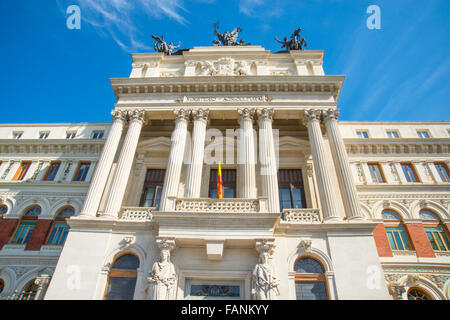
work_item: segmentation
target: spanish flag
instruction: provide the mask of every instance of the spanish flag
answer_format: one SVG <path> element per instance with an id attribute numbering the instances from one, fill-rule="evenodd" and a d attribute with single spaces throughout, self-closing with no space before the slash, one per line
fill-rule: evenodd
<path id="1" fill-rule="evenodd" d="M 222 199 L 223 197 L 223 189 L 222 178 L 221 165 L 219 161 L 218 171 L 217 180 L 217 191 L 218 199 Z"/>

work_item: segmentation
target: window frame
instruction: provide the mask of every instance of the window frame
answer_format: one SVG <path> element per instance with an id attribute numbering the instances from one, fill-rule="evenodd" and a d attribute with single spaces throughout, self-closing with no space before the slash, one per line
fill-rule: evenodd
<path id="1" fill-rule="evenodd" d="M 76 137 L 77 131 L 72 131 L 68 130 L 70 131 L 66 131 L 66 139 L 74 139 Z"/>
<path id="2" fill-rule="evenodd" d="M 358 129 L 357 128 L 356 133 L 357 138 L 366 139 L 370 138 L 369 131 L 365 129 Z M 361 136 L 359 135 L 361 132 Z"/>
<path id="3" fill-rule="evenodd" d="M 21 162 L 12 180 L 17 181 L 23 181 L 23 180 L 27 174 L 29 169 L 30 169 L 32 162 L 33 161 L 21 161 Z M 24 165 L 27 165 L 26 169 L 24 171 Z"/>
<path id="4" fill-rule="evenodd" d="M 417 129 L 416 131 L 419 138 L 423 139 L 427 139 L 431 138 L 431 134 L 429 130 L 427 129 Z M 422 138 L 421 133 L 425 133 L 427 136 Z"/>
<path id="5" fill-rule="evenodd" d="M 10 238 L 8 242 L 9 244 L 13 244 L 22 245 L 27 244 L 35 227 L 36 227 L 38 218 L 42 212 L 42 208 L 38 205 L 34 205 L 27 208 L 24 212 L 19 222 Z M 24 239 L 21 243 L 15 242 L 13 242 L 13 241 L 23 222 L 29 222 L 27 223 L 33 222 L 33 223 L 32 227 L 29 227 L 25 234 L 22 238 Z M 30 216 L 25 215 L 31 210 L 35 208 L 39 208 L 40 209 L 40 213 L 36 215 Z"/>
<path id="6" fill-rule="evenodd" d="M 387 208 L 382 211 L 382 215 L 383 222 L 390 247 L 393 252 L 415 251 L 413 244 L 402 219 L 401 215 L 394 209 Z M 394 242 L 396 249 L 393 248 L 388 233 L 392 233 L 397 232 L 400 233 L 398 237 L 399 237 L 401 243 L 404 249 L 398 249 L 400 248 L 396 238 L 393 233 L 392 238 Z M 390 211 L 397 215 L 398 219 L 384 219 L 383 215 L 386 211 Z M 403 237 L 401 235 L 402 231 L 404 235 L 409 249 L 405 245 Z M 387 228 L 402 228 L 402 230 L 393 230 L 391 231 Z"/>
<path id="7" fill-rule="evenodd" d="M 420 183 L 421 181 L 418 174 L 417 175 L 417 171 L 413 163 L 411 162 L 400 162 L 400 165 L 402 169 L 403 175 L 404 173 L 405 178 L 408 183 Z M 412 181 L 408 181 L 408 177 L 411 180 L 411 176 L 409 174 L 410 173 L 407 169 L 408 175 L 407 176 L 405 170 L 404 166 L 407 166 L 412 169 L 411 170 L 413 174 L 416 181 Z"/>
<path id="8" fill-rule="evenodd" d="M 80 161 L 78 164 L 77 168 L 73 177 L 72 181 L 81 182 L 85 182 L 88 174 L 91 167 L 91 161 Z M 84 165 L 88 165 L 87 170 L 83 171 L 83 174 L 80 175 L 80 179 L 77 179 L 78 175 L 79 176 L 81 168 Z M 83 177 L 84 175 L 84 179 Z"/>
<path id="9" fill-rule="evenodd" d="M 94 130 L 91 135 L 91 138 L 94 139 L 103 139 L 104 135 L 104 130 Z M 99 136 L 96 135 L 101 135 Z"/>
<path id="10" fill-rule="evenodd" d="M 234 168 L 221 168 L 222 175 L 223 195 L 224 195 L 222 199 L 233 199 L 237 198 L 237 170 Z M 208 198 L 213 199 L 218 199 L 217 197 L 215 198 L 212 197 L 212 190 L 216 190 L 216 195 L 217 193 L 217 177 L 218 167 L 214 168 L 210 168 L 209 186 L 208 191 Z M 227 172 L 233 172 L 234 170 L 234 184 L 233 188 L 230 188 L 232 181 L 226 181 L 225 174 Z M 230 198 L 225 197 L 225 190 L 230 190 L 228 189 L 233 189 L 234 191 L 234 197 Z M 215 180 L 215 184 L 213 181 L 214 181 L 212 177 L 216 176 Z M 231 176 L 231 174 L 227 174 L 227 177 Z M 214 174 L 213 176 L 213 172 L 217 172 Z"/>
<path id="11" fill-rule="evenodd" d="M 125 251 L 113 259 L 110 269 L 108 273 L 106 284 L 102 300 L 107 300 L 106 297 L 110 283 L 111 281 L 110 282 L 111 277 L 116 278 L 134 278 L 135 280 L 134 290 L 132 299 L 133 299 L 136 293 L 136 289 L 138 284 L 137 281 L 138 274 L 138 270 L 141 266 L 142 263 L 137 255 L 133 252 L 129 251 Z M 132 255 L 138 260 L 139 264 L 137 268 L 133 270 L 122 269 L 118 269 L 114 270 L 114 266 L 117 261 L 122 257 L 126 255 Z"/>
<path id="12" fill-rule="evenodd" d="M 322 282 L 324 283 L 327 300 L 330 300 L 330 296 L 329 287 L 326 275 L 326 269 L 323 263 L 315 257 L 310 255 L 302 255 L 295 260 L 293 267 L 294 275 L 294 279 L 295 297 L 297 300 L 297 288 L 296 286 L 297 282 Z M 323 272 L 322 274 L 310 273 L 299 273 L 295 271 L 295 266 L 300 259 L 311 259 L 318 263 L 322 267 Z"/>
<path id="13" fill-rule="evenodd" d="M 44 181 L 54 181 L 58 172 L 61 167 L 61 161 L 52 161 L 49 165 L 43 178 Z M 48 177 L 54 165 L 58 165 L 58 166 L 55 171 L 52 179 L 48 179 Z"/>
<path id="14" fill-rule="evenodd" d="M 12 139 L 16 139 L 17 140 L 22 138 L 24 131 L 13 131 L 12 134 Z"/>
<path id="15" fill-rule="evenodd" d="M 388 138 L 393 139 L 398 139 L 400 138 L 400 134 L 398 130 L 392 129 L 387 129 L 386 132 Z M 393 137 L 389 135 L 391 134 L 389 133 L 394 133 L 392 134 L 397 135 Z"/>
<path id="16" fill-rule="evenodd" d="M 64 206 L 58 210 L 58 212 L 55 218 L 52 223 L 52 225 L 44 243 L 47 245 L 56 246 L 64 246 L 69 230 L 70 232 L 70 227 L 67 223 L 67 219 L 75 215 L 75 209 L 71 206 Z M 58 224 L 59 223 L 64 223 L 65 225 L 66 226 L 62 226 L 63 231 L 61 233 L 57 242 L 58 243 L 49 243 L 50 241 L 55 242 L 51 238 L 56 224 Z M 70 208 L 71 208 L 73 212 L 72 216 L 66 217 L 62 217 L 60 216 L 63 211 Z M 58 236 L 56 232 L 55 237 Z M 61 244 L 61 240 L 63 240 L 62 242 Z"/>
<path id="17" fill-rule="evenodd" d="M 47 139 L 50 133 L 50 131 L 41 131 L 40 130 L 38 139 L 44 140 Z"/>
<path id="18" fill-rule="evenodd" d="M 437 213 L 432 210 L 427 208 L 420 209 L 419 215 L 422 220 L 422 223 L 426 234 L 431 246 L 435 252 L 450 252 L 450 238 L 442 221 Z M 428 211 L 437 218 L 435 219 L 426 219 L 421 216 L 422 211 Z M 439 249 L 435 250 L 429 236 L 430 232 L 434 242 Z M 434 231 L 430 230 L 427 230 L 427 228 L 440 228 L 441 230 Z M 439 235 L 441 241 L 437 241 L 435 232 Z M 441 245 L 440 247 L 440 242 L 443 244 L 445 250 L 442 250 Z"/>
<path id="19" fill-rule="evenodd" d="M 373 183 L 386 183 L 386 179 L 381 164 L 378 162 L 368 162 L 367 164 L 372 180 Z M 381 180 L 382 181 L 378 181 L 379 178 L 377 173 L 372 170 L 373 167 L 377 167 L 378 169 Z M 376 179 L 375 180 L 377 181 L 374 181 L 374 175 Z"/>
<path id="20" fill-rule="evenodd" d="M 155 207 L 159 209 L 159 204 L 160 206 L 161 198 L 159 203 L 157 203 L 157 196 L 160 189 L 162 197 L 162 192 L 166 171 L 166 169 L 154 168 L 147 168 L 144 184 L 139 204 L 140 207 L 144 207 L 146 203 L 147 194 L 151 188 L 155 188 L 155 190 L 152 198 L 152 202 L 150 207 Z M 152 179 L 152 172 L 154 172 L 153 177 L 158 177 L 158 179 Z"/>
<path id="21" fill-rule="evenodd" d="M 278 185 L 279 194 L 280 202 L 280 213 L 285 209 L 294 209 L 294 195 L 293 190 L 298 189 L 300 192 L 300 196 L 301 208 L 297 208 L 300 209 L 307 208 L 306 196 L 305 191 L 305 185 L 303 179 L 303 170 L 300 168 L 293 168 L 295 169 L 287 168 L 280 168 L 277 173 Z M 280 190 L 282 189 L 289 189 L 290 201 L 290 208 L 283 208 L 282 206 Z M 285 182 L 281 176 L 290 176 Z M 295 172 L 299 173 L 298 174 L 298 180 L 295 179 Z M 287 174 L 283 175 L 283 172 Z"/>
<path id="22" fill-rule="evenodd" d="M 444 182 L 450 182 L 450 171 L 446 163 L 442 161 L 438 161 L 433 163 L 443 183 Z M 443 172 L 441 172 L 441 169 L 443 169 Z"/>

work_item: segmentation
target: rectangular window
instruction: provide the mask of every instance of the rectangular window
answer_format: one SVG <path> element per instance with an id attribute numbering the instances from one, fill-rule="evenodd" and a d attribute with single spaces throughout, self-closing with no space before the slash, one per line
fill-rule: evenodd
<path id="1" fill-rule="evenodd" d="M 411 163 L 401 163 L 401 166 L 405 176 L 407 182 L 420 182 L 416 173 Z"/>
<path id="2" fill-rule="evenodd" d="M 407 250 L 411 250 L 411 248 L 407 239 L 405 231 L 403 227 L 386 227 L 386 231 L 389 242 L 392 250 L 402 251 Z"/>
<path id="3" fill-rule="evenodd" d="M 284 209 L 291 208 L 306 208 L 306 204 L 303 181 L 302 175 L 302 171 L 299 169 L 280 169 L 278 172 L 279 198 L 280 198 L 280 212 Z"/>
<path id="4" fill-rule="evenodd" d="M 90 167 L 90 162 L 80 162 L 80 163 L 76 172 L 74 176 L 73 181 L 85 181 L 86 177 Z"/>
<path id="5" fill-rule="evenodd" d="M 66 222 L 55 222 L 52 229 L 49 237 L 47 241 L 47 244 L 52 245 L 61 245 L 65 243 L 66 238 L 69 231 L 69 227 Z"/>
<path id="6" fill-rule="evenodd" d="M 39 135 L 39 139 L 47 139 L 49 135 L 49 132 L 40 132 Z"/>
<path id="7" fill-rule="evenodd" d="M 140 203 L 140 207 L 155 207 L 158 211 L 159 208 L 164 181 L 165 175 L 165 169 L 147 169 L 145 181 Z"/>
<path id="8" fill-rule="evenodd" d="M 76 131 L 67 131 L 66 134 L 66 139 L 74 139 L 76 135 Z"/>
<path id="9" fill-rule="evenodd" d="M 436 162 L 434 164 L 443 182 L 450 182 L 450 180 L 449 176 L 450 176 L 448 168 L 446 164 L 442 162 Z"/>
<path id="10" fill-rule="evenodd" d="M 17 181 L 23 180 L 26 175 L 27 171 L 28 171 L 30 166 L 31 166 L 31 161 L 25 161 L 21 163 L 16 173 L 13 178 L 13 180 L 19 180 Z"/>
<path id="11" fill-rule="evenodd" d="M 296 300 L 328 300 L 327 291 L 326 292 L 325 282 L 321 282 L 311 281 L 306 282 L 295 282 L 296 296 Z"/>
<path id="12" fill-rule="evenodd" d="M 23 134 L 23 132 L 13 132 L 12 137 L 14 139 L 21 139 L 21 138 Z"/>
<path id="13" fill-rule="evenodd" d="M 223 194 L 223 198 L 236 198 L 236 169 L 222 169 L 222 174 Z M 217 198 L 217 177 L 218 169 L 211 169 L 210 174 L 209 198 Z"/>
<path id="14" fill-rule="evenodd" d="M 388 130 L 387 133 L 388 138 L 399 138 L 399 134 L 398 131 L 390 130 Z"/>
<path id="15" fill-rule="evenodd" d="M 31 234 L 35 227 L 36 223 L 35 221 L 22 221 L 17 228 L 15 233 L 11 241 L 12 244 L 26 244 L 30 238 Z"/>
<path id="16" fill-rule="evenodd" d="M 357 130 L 356 133 L 357 133 L 357 137 L 360 138 L 369 138 L 368 131 L 362 130 Z"/>
<path id="17" fill-rule="evenodd" d="M 53 181 L 60 167 L 61 163 L 62 162 L 52 162 L 49 167 L 45 175 L 43 180 L 48 181 Z"/>
<path id="18" fill-rule="evenodd" d="M 104 131 L 94 131 L 92 134 L 92 139 L 102 139 L 104 135 Z"/>
<path id="19" fill-rule="evenodd" d="M 383 183 L 386 182 L 384 178 L 384 176 L 381 167 L 379 163 L 368 163 L 368 167 L 372 178 L 373 182 Z"/>
<path id="20" fill-rule="evenodd" d="M 446 234 L 442 227 L 424 227 L 425 231 L 430 242 L 433 248 L 433 250 L 440 251 L 450 251 L 450 244 Z"/>
<path id="21" fill-rule="evenodd" d="M 420 139 L 421 138 L 430 138 L 430 136 L 429 132 L 424 130 L 420 130 L 420 132 L 418 129 L 417 133 Z"/>

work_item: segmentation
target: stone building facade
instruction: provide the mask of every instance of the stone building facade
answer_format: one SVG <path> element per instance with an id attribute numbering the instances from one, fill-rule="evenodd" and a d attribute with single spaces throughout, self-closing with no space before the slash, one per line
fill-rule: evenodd
<path id="1" fill-rule="evenodd" d="M 323 67 L 324 52 L 311 50 L 272 53 L 259 46 L 214 47 L 197 47 L 169 57 L 159 53 L 134 54 L 130 77 L 110 80 L 117 99 L 111 124 L 80 124 L 86 139 L 33 139 L 24 135 L 49 126 L 0 126 L 1 141 L 0 196 L 6 209 L 0 224 L 0 278 L 4 280 L 3 298 L 12 294 L 37 278 L 33 299 L 413 299 L 449 299 L 450 249 L 448 241 L 450 222 L 450 188 L 448 167 L 450 163 L 450 122 L 339 122 L 338 98 L 345 77 L 325 75 Z M 63 222 L 71 228 L 62 244 L 49 244 L 60 209 L 73 208 Z M 26 243 L 16 245 L 18 225 L 37 220 Z M 44 181 L 50 164 L 60 158 L 61 166 L 53 181 Z M 217 172 L 219 161 L 222 167 L 224 199 L 217 199 Z M 39 217 L 27 217 L 27 211 L 38 204 L 41 210 Z M 22 162 L 28 159 L 32 162 L 26 174 L 20 181 Z M 90 164 L 82 182 L 76 181 L 83 164 Z M 69 134 L 71 125 L 58 125 L 57 130 Z M 11 140 L 22 132 L 23 138 Z"/>

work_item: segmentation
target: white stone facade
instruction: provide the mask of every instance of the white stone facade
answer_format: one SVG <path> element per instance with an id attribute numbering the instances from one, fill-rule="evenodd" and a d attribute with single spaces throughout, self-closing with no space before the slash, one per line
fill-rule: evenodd
<path id="1" fill-rule="evenodd" d="M 324 52 L 311 50 L 286 53 L 272 53 L 258 46 L 239 47 L 196 47 L 179 55 L 165 56 L 160 53 L 134 54 L 130 78 L 110 79 L 117 99 L 111 124 L 82 124 L 80 139 L 56 141 L 57 147 L 51 144 L 51 134 L 46 141 L 34 140 L 40 129 L 23 126 L 0 126 L 1 177 L 12 159 L 22 159 L 22 152 L 28 152 L 36 164 L 58 154 L 63 160 L 98 162 L 85 182 L 35 183 L 9 181 L 16 169 L 10 168 L 1 196 L 3 202 L 13 207 L 4 218 L 19 217 L 28 202 L 39 202 L 48 216 L 56 213 L 58 204 L 74 203 L 76 216 L 69 219 L 70 230 L 63 249 L 46 256 L 44 245 L 40 251 L 29 251 L 6 244 L 0 252 L 0 279 L 16 279 L 4 289 L 3 297 L 24 285 L 14 269 L 30 256 L 38 264 L 29 278 L 51 273 L 51 282 L 42 297 L 46 299 L 104 299 L 118 258 L 128 253 L 138 258 L 139 264 L 133 276 L 137 279 L 131 299 L 147 299 L 164 296 L 173 299 L 197 299 L 191 289 L 198 285 L 235 286 L 238 291 L 234 298 L 247 299 L 264 296 L 279 299 L 297 299 L 296 283 L 313 276 L 296 273 L 294 266 L 298 259 L 306 257 L 317 260 L 324 272 L 316 277 L 325 284 L 326 299 L 405 299 L 410 288 L 420 289 L 433 299 L 449 299 L 450 253 L 442 251 L 433 252 L 411 233 L 411 250 L 395 251 L 383 247 L 379 229 L 383 225 L 382 210 L 391 208 L 398 213 L 409 230 L 423 236 L 420 209 L 427 208 L 436 214 L 447 231 L 450 220 L 450 183 L 444 181 L 436 168 L 436 162 L 450 166 L 450 122 L 347 122 L 338 120 L 338 99 L 344 77 L 325 75 L 322 66 Z M 280 209 L 278 169 L 300 169 L 304 192 L 303 207 Z M 234 198 L 217 199 L 210 196 L 210 171 L 216 169 L 219 160 L 223 170 L 232 169 L 236 172 Z M 158 208 L 142 205 L 142 194 L 147 182 L 147 169 L 166 169 Z M 273 267 L 274 291 L 266 295 L 255 293 L 255 265 Z M 401 168 L 405 162 L 413 164 L 418 181 L 408 183 Z M 384 182 L 374 182 L 368 166 L 375 163 L 382 169 Z M 64 135 L 73 126 L 61 124 L 52 134 Z M 169 270 L 164 281 L 158 282 L 153 270 Z M 90 139 L 93 129 L 105 131 L 103 140 Z M 23 130 L 23 137 L 10 145 L 12 134 Z M 396 131 L 400 137 L 391 139 L 386 131 Z M 419 138 L 417 131 L 426 131 L 430 138 Z M 359 138 L 357 131 L 367 131 L 368 138 Z M 270 261 L 265 264 L 261 252 L 265 252 Z"/>

